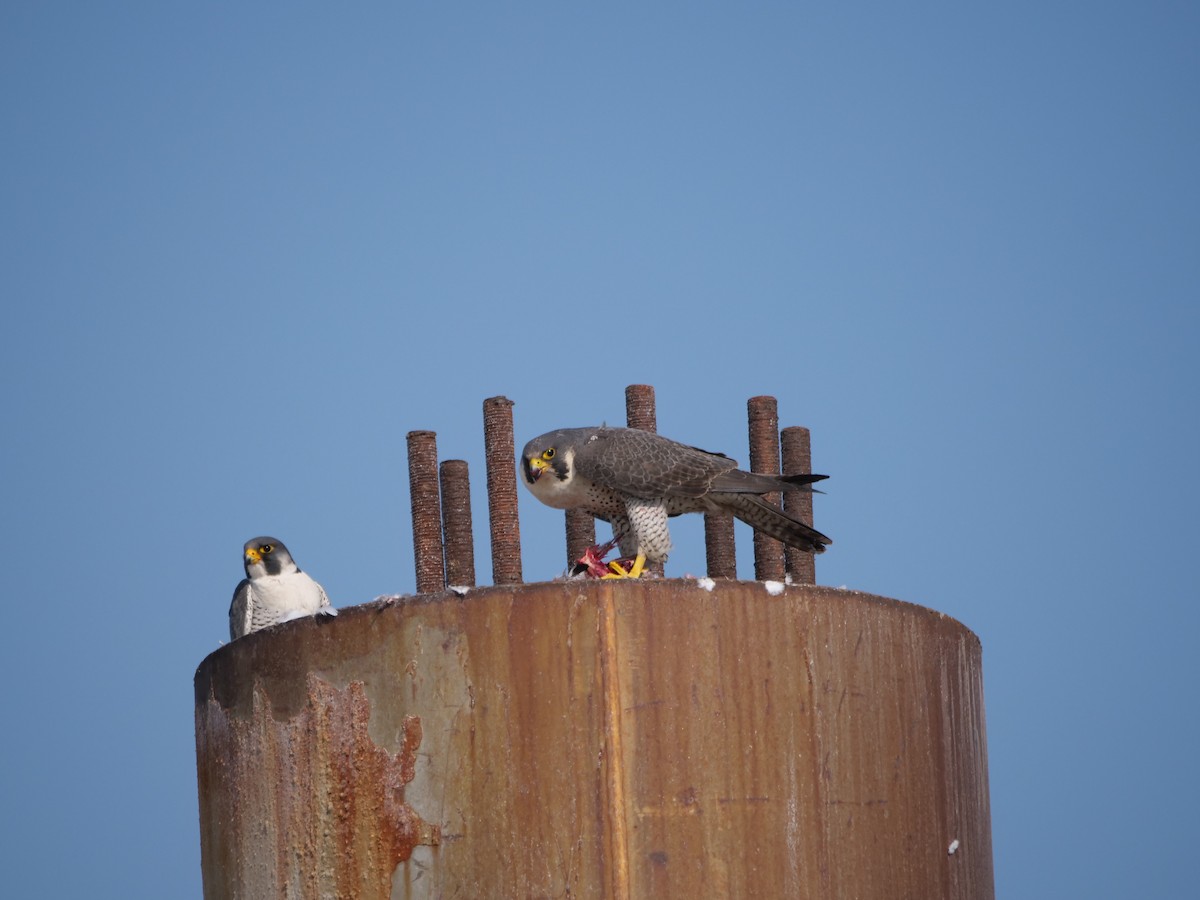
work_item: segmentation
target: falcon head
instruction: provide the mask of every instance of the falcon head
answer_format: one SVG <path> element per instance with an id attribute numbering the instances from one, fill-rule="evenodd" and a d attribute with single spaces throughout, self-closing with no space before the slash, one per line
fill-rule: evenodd
<path id="1" fill-rule="evenodd" d="M 522 452 L 521 468 L 526 483 L 535 494 L 539 492 L 535 486 L 545 476 L 552 476 L 560 481 L 567 480 L 570 476 L 571 464 L 574 448 L 572 444 L 564 440 L 564 433 L 560 431 L 545 434 L 528 442 Z"/>
<path id="2" fill-rule="evenodd" d="M 244 546 L 244 555 L 243 559 L 246 575 L 250 578 L 277 575 L 298 571 L 297 567 L 285 545 L 277 539 L 269 536 L 260 536 L 247 541 Z"/>
<path id="3" fill-rule="evenodd" d="M 554 508 L 568 509 L 578 507 L 585 498 L 589 482 L 580 475 L 575 465 L 577 451 L 594 438 L 599 428 L 576 428 L 552 431 L 535 438 L 525 445 L 521 455 L 520 467 L 525 485 L 540 501 Z"/>

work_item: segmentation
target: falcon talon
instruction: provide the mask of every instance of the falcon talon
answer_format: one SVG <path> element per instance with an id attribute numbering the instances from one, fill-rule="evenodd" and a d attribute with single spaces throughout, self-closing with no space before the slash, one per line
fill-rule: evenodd
<path id="1" fill-rule="evenodd" d="M 633 560 L 624 559 L 612 561 L 608 565 L 612 572 L 601 577 L 608 578 L 630 578 L 637 579 L 649 574 L 644 571 L 646 559 L 644 555 L 640 554 Z"/>
<path id="2" fill-rule="evenodd" d="M 811 553 L 820 553 L 833 541 L 760 496 L 779 491 L 813 491 L 811 484 L 827 476 L 803 474 L 786 476 L 755 474 L 738 469 L 735 459 L 682 444 L 640 429 L 599 427 L 554 430 L 529 441 L 521 452 L 520 469 L 527 488 L 543 503 L 557 509 L 581 509 L 612 524 L 614 537 L 603 552 L 618 543 L 622 560 L 635 559 L 630 571 L 610 562 L 603 577 L 639 577 L 646 562 L 664 563 L 672 549 L 667 520 L 672 516 L 696 512 L 723 512 L 788 545 Z M 587 553 L 580 561 L 591 574 L 597 571 Z"/>

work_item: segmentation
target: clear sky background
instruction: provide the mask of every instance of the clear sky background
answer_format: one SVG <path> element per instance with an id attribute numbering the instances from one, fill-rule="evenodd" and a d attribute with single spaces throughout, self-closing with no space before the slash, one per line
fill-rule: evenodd
<path id="1" fill-rule="evenodd" d="M 441 456 L 471 463 L 480 582 L 489 582 L 481 402 L 498 393 L 512 398 L 518 443 L 554 427 L 623 421 L 626 384 L 656 385 L 661 433 L 746 460 L 745 399 L 775 394 L 783 423 L 811 427 L 815 468 L 830 475 L 816 521 L 836 542 L 818 562 L 818 580 L 925 604 L 963 621 L 983 640 L 997 893 L 1001 898 L 1179 898 L 1195 891 L 1197 779 L 1198 311 L 1200 276 L 1200 8 L 1190 2 L 1035 2 L 995 4 L 797 3 L 476 4 L 8 3 L 0 7 L 3 534 L 8 642 L 1 656 L 0 860 L 7 897 L 199 897 L 192 673 L 223 640 L 244 539 L 278 535 L 341 607 L 414 588 L 404 435 L 435 429 Z M 525 579 L 546 580 L 562 568 L 561 516 L 521 493 Z M 669 574 L 703 571 L 702 526 L 680 522 Z M 740 532 L 739 573 L 751 578 L 750 540 Z"/>

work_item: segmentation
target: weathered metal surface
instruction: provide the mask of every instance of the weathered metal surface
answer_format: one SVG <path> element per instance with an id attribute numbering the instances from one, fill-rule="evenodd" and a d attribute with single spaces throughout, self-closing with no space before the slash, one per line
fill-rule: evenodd
<path id="1" fill-rule="evenodd" d="M 780 473 L 779 437 L 777 403 L 776 398 L 764 395 L 750 398 L 747 403 L 750 458 L 750 470 L 756 473 L 776 475 Z M 785 576 L 784 546 L 781 542 L 756 530 L 753 536 L 756 580 L 783 581 Z M 780 506 L 782 499 L 780 491 L 763 495 L 770 502 Z"/>
<path id="2" fill-rule="evenodd" d="M 963 625 L 928 609 L 859 593 L 795 585 L 776 597 L 754 582 L 718 582 L 710 593 L 688 580 L 550 583 L 477 589 L 343 609 L 336 620 L 298 620 L 248 636 L 209 655 L 195 677 L 204 896 L 208 898 L 632 897 L 991 898 L 993 893 L 980 645 Z"/>
<path id="3" fill-rule="evenodd" d="M 410 431 L 407 436 L 411 506 L 416 584 L 418 592 L 430 592 L 442 590 L 446 584 L 445 578 L 436 439 L 436 434 L 431 431 Z"/>
<path id="4" fill-rule="evenodd" d="M 197 751 L 206 896 L 228 898 L 315 897 L 388 897 L 394 868 L 411 857 L 415 845 L 437 845 L 439 828 L 422 820 L 405 801 L 405 785 L 412 780 L 423 730 L 418 716 L 404 716 L 394 753 L 379 746 L 367 735 L 372 712 L 361 681 L 340 689 L 312 674 L 295 670 L 292 693 L 302 693 L 306 702 L 281 714 L 263 682 L 253 682 L 250 692 L 242 692 L 240 706 L 227 707 L 214 698 L 197 706 Z"/>
<path id="5" fill-rule="evenodd" d="M 513 402 L 501 395 L 484 400 L 483 409 L 487 489 L 489 503 L 489 516 L 493 580 L 496 585 L 519 584 L 522 580 L 521 554 L 512 410 Z"/>
<path id="6" fill-rule="evenodd" d="M 475 576 L 472 520 L 468 463 L 464 460 L 446 460 L 440 464 L 439 469 L 442 503 L 442 524 L 446 563 L 446 584 L 456 586 L 475 586 Z"/>
<path id="7" fill-rule="evenodd" d="M 781 430 L 780 439 L 783 474 L 812 474 L 810 438 L 809 429 L 799 426 L 789 426 Z M 815 555 L 790 546 L 785 546 L 785 568 L 792 581 L 798 584 L 815 584 Z M 813 513 L 813 493 L 800 491 L 786 491 L 783 497 L 783 507 L 786 512 L 810 526 L 814 526 Z"/>

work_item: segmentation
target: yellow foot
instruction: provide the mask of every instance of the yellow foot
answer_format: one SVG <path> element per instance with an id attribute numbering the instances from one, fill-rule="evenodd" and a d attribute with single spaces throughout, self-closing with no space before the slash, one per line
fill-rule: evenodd
<path id="1" fill-rule="evenodd" d="M 643 571 L 646 561 L 645 555 L 639 552 L 632 565 L 628 571 L 623 568 L 618 561 L 613 561 L 607 564 L 611 571 L 601 577 L 607 579 L 630 578 L 636 578 L 640 577 Z"/>

